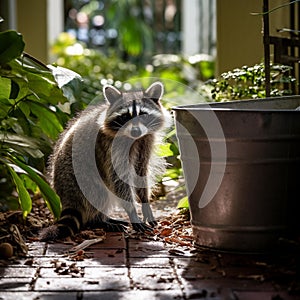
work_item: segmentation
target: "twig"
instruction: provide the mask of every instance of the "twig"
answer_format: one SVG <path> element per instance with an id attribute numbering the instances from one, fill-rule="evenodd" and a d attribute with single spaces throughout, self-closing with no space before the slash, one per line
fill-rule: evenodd
<path id="1" fill-rule="evenodd" d="M 88 247 L 94 244 L 101 242 L 103 242 L 105 238 L 104 237 L 100 237 L 98 238 L 92 239 L 83 241 L 82 243 L 76 246 L 75 246 L 68 250 L 68 252 L 77 252 L 81 250 L 83 250 Z"/>

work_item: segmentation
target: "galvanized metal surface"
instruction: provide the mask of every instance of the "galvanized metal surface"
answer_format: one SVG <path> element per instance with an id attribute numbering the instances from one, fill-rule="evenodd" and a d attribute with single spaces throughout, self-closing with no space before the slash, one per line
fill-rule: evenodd
<path id="1" fill-rule="evenodd" d="M 258 252 L 272 249 L 281 237 L 292 231 L 300 228 L 298 219 L 299 209 L 300 140 L 300 111 L 295 110 L 300 104 L 300 97 L 287 97 L 262 100 L 241 101 L 224 103 L 213 103 L 208 106 L 204 104 L 184 106 L 174 108 L 175 114 L 177 134 L 189 198 L 194 234 L 196 243 L 200 245 L 225 250 Z M 225 170 L 218 186 L 209 186 L 210 189 L 215 189 L 215 195 L 210 199 L 204 199 L 208 203 L 205 207 L 199 208 L 199 199 L 208 185 L 212 185 L 216 182 L 208 179 L 212 172 L 212 179 L 220 176 L 220 170 Z M 208 124 L 213 128 L 217 125 L 221 126 L 224 135 L 204 128 L 201 120 L 207 119 L 208 114 L 215 115 Z M 225 145 L 226 151 L 212 156 L 212 148 L 220 148 Z M 191 150 L 193 143 L 197 148 L 196 152 Z M 200 166 L 194 165 L 198 162 Z"/>

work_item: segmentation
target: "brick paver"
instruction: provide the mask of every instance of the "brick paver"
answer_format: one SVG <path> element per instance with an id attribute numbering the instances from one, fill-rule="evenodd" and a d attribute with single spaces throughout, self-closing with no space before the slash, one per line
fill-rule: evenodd
<path id="1" fill-rule="evenodd" d="M 265 300 L 281 300 L 300 299 L 300 294 L 289 295 L 288 287 L 276 284 L 273 280 L 267 280 L 265 276 L 266 266 L 258 260 L 257 265 L 245 263 L 246 259 L 239 259 L 236 255 L 234 260 L 222 254 L 202 255 L 186 247 L 172 246 L 159 241 L 124 238 L 124 234 L 114 233 L 108 233 L 105 241 L 94 245 L 85 250 L 86 256 L 82 261 L 74 261 L 66 254 L 71 245 L 56 243 L 44 243 L 36 242 L 29 244 L 29 252 L 27 257 L 16 260 L 4 262 L 0 265 L 0 300 L 16 300 L 61 299 L 65 300 L 94 299 L 120 299 L 124 300 L 147 299 L 200 299 Z"/>

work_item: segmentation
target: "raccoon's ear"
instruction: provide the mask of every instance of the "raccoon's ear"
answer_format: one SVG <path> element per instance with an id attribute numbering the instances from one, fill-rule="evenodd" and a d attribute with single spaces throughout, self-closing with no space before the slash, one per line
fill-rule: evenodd
<path id="1" fill-rule="evenodd" d="M 164 87 L 162 83 L 160 82 L 156 82 L 152 84 L 144 93 L 147 98 L 150 98 L 157 103 L 162 97 L 164 92 Z"/>
<path id="2" fill-rule="evenodd" d="M 110 85 L 105 85 L 103 88 L 103 93 L 105 100 L 112 104 L 121 98 L 122 94 L 119 90 L 114 87 Z"/>

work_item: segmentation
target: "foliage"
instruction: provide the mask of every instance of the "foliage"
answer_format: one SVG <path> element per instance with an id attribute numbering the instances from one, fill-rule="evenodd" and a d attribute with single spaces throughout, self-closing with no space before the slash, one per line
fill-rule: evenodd
<path id="1" fill-rule="evenodd" d="M 172 128 L 169 133 L 165 136 L 165 143 L 160 145 L 159 149 L 158 150 L 158 155 L 165 158 L 167 160 L 168 166 L 168 167 L 165 173 L 161 179 L 161 182 L 169 180 L 176 180 L 184 175 L 183 174 L 180 158 L 179 160 L 179 148 L 176 136 L 175 128 Z"/>
<path id="2" fill-rule="evenodd" d="M 146 86 L 149 78 L 160 78 L 161 80 L 172 81 L 176 84 L 176 93 L 180 92 L 178 82 L 193 88 L 207 80 L 213 78 L 214 72 L 214 63 L 211 57 L 207 55 L 195 55 L 187 58 L 180 55 L 166 54 L 162 54 L 154 56 L 151 63 L 144 66 L 139 67 L 129 62 L 125 62 L 118 57 L 114 51 L 110 51 L 108 55 L 96 50 L 87 48 L 84 43 L 77 42 L 73 36 L 67 33 L 61 33 L 52 48 L 52 53 L 57 56 L 56 64 L 74 71 L 78 73 L 82 76 L 84 81 L 82 94 L 81 105 L 73 103 L 75 109 L 81 109 L 101 93 L 103 84 L 109 83 L 114 85 L 118 88 L 121 88 L 125 82 L 132 82 L 136 81 L 140 83 L 145 79 Z M 173 87 L 168 90 L 174 90 Z"/>
<path id="3" fill-rule="evenodd" d="M 75 93 L 71 92 L 78 77 L 71 74 L 68 70 L 53 68 L 52 73 L 49 68 L 23 52 L 24 44 L 22 36 L 14 31 L 0 32 L 0 164 L 1 187 L 0 198 L 0 209 L 18 208 L 17 199 L 25 217 L 31 210 L 31 193 L 41 192 L 49 208 L 55 217 L 59 216 L 61 207 L 59 198 L 46 182 L 42 173 L 44 171 L 47 157 L 50 153 L 53 142 L 61 131 L 68 116 L 60 109 L 60 105 L 68 101 L 63 94 L 74 97 Z M 18 194 L 17 198 L 13 194 L 14 186 Z"/>
<path id="4" fill-rule="evenodd" d="M 77 102 L 73 110 L 79 110 L 92 101 L 102 90 L 103 84 L 108 83 L 118 86 L 129 77 L 137 74 L 137 67 L 133 64 L 123 62 L 113 51 L 108 55 L 96 50 L 87 48 L 84 43 L 77 42 L 75 38 L 66 33 L 61 33 L 52 48 L 52 52 L 57 56 L 56 64 L 74 71 L 78 73 L 82 76 L 83 80 L 81 99 L 80 106 Z"/>
<path id="5" fill-rule="evenodd" d="M 188 196 L 186 196 L 182 198 L 177 205 L 177 208 L 182 209 L 190 208 L 189 207 Z"/>
<path id="6" fill-rule="evenodd" d="M 265 98 L 265 71 L 263 62 L 250 67 L 246 66 L 221 74 L 220 79 L 214 79 L 209 82 L 211 86 L 211 95 L 213 100 L 218 101 L 243 99 L 256 98 Z M 278 96 L 289 95 L 293 92 L 287 87 L 292 83 L 296 80 L 287 74 L 291 69 L 291 67 L 283 65 L 273 64 L 271 66 L 271 96 Z"/>
<path id="7" fill-rule="evenodd" d="M 118 29 L 118 39 L 116 44 L 121 46 L 121 50 L 127 53 L 131 56 L 139 56 L 144 53 L 152 50 L 153 46 L 152 30 L 148 24 L 144 21 L 143 10 L 140 6 L 140 1 L 135 0 L 131 0 L 121 1 L 114 0 L 109 2 L 109 6 L 107 10 L 108 27 L 114 28 Z"/>
<path id="8" fill-rule="evenodd" d="M 144 69 L 140 69 L 139 76 L 142 77 L 157 77 L 157 78 L 176 81 L 177 83 L 181 83 L 191 88 L 195 88 L 199 85 L 208 80 L 213 78 L 214 74 L 214 62 L 212 58 L 208 55 L 204 54 L 185 57 L 181 55 L 169 54 L 161 54 L 153 56 L 152 63 L 147 65 Z M 181 92 L 176 89 L 175 90 L 177 92 Z"/>

